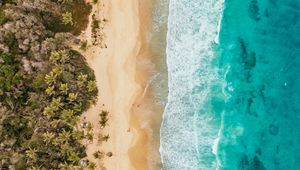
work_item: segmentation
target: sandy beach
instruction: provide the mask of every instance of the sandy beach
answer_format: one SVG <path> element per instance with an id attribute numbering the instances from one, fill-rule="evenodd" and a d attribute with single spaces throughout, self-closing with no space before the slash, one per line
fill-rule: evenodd
<path id="1" fill-rule="evenodd" d="M 93 46 L 91 42 L 91 24 L 80 38 L 88 40 L 88 48 L 84 53 L 88 63 L 95 73 L 97 84 L 99 91 L 99 99 L 95 105 L 82 115 L 82 119 L 92 123 L 94 136 L 93 142 L 86 142 L 88 159 L 96 163 L 98 168 L 104 167 L 109 170 L 128 170 L 132 169 L 141 170 L 148 169 L 148 135 L 146 130 L 141 126 L 140 119 L 136 113 L 141 110 L 137 108 L 143 103 L 147 79 L 147 71 L 139 69 L 141 66 L 137 60 L 142 57 L 148 56 L 147 51 L 147 42 L 143 33 L 151 16 L 147 11 L 139 12 L 141 8 L 138 0 L 104 0 L 94 5 L 89 21 L 94 13 L 100 20 L 105 19 L 104 28 L 104 46 Z M 99 124 L 99 114 L 101 110 L 105 110 L 109 111 L 109 117 L 108 126 L 101 130 Z M 105 156 L 101 161 L 94 158 L 93 153 L 99 150 L 107 153 L 112 151 L 113 157 Z M 107 142 L 98 142 L 98 134 L 109 134 L 110 138 Z M 145 24 L 141 26 L 141 19 Z"/>

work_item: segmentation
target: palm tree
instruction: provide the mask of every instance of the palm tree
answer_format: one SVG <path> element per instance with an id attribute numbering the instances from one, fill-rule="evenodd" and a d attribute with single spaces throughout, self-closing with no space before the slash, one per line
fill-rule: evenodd
<path id="1" fill-rule="evenodd" d="M 88 141 L 92 142 L 93 140 L 93 133 L 92 132 L 88 132 L 86 136 L 88 140 Z"/>
<path id="2" fill-rule="evenodd" d="M 37 155 L 36 154 L 37 150 L 35 149 L 29 148 L 29 149 L 25 151 L 26 154 L 26 158 L 27 156 L 28 158 L 33 160 L 34 161 L 38 160 L 37 159 Z"/>
<path id="3" fill-rule="evenodd" d="M 66 12 L 62 14 L 63 19 L 62 22 L 66 25 L 70 24 L 71 25 L 75 24 L 73 22 L 72 13 L 70 12 Z"/>
<path id="4" fill-rule="evenodd" d="M 61 114 L 61 118 L 67 122 L 68 123 L 74 126 L 76 123 L 76 118 L 74 116 L 74 111 L 69 109 L 66 110 L 65 108 L 64 110 L 62 110 Z"/>
<path id="5" fill-rule="evenodd" d="M 80 49 L 85 51 L 87 48 L 87 40 L 82 40 L 84 41 L 80 41 Z"/>
<path id="6" fill-rule="evenodd" d="M 61 55 L 59 51 L 54 51 L 52 52 L 51 53 L 51 54 L 49 58 L 50 61 L 54 63 L 58 63 L 57 62 L 60 58 Z"/>
<path id="7" fill-rule="evenodd" d="M 47 95 L 51 95 L 50 96 L 54 94 L 54 86 L 53 85 L 48 87 L 47 87 L 46 91 L 45 91 Z"/>
<path id="8" fill-rule="evenodd" d="M 58 138 L 61 142 L 62 143 L 68 143 L 70 141 L 72 134 L 68 131 L 63 130 L 58 136 Z"/>
<path id="9" fill-rule="evenodd" d="M 55 114 L 56 107 L 55 109 L 51 104 L 50 106 L 46 106 L 44 109 L 43 114 L 44 115 L 49 119 L 51 119 Z"/>
<path id="10" fill-rule="evenodd" d="M 103 141 L 107 142 L 110 137 L 108 133 L 107 135 L 103 136 L 102 139 Z"/>
<path id="11" fill-rule="evenodd" d="M 82 110 L 82 103 L 76 103 L 73 108 L 73 109 L 76 113 L 80 113 Z"/>
<path id="12" fill-rule="evenodd" d="M 48 73 L 50 74 L 46 74 L 45 79 L 45 80 L 48 85 L 52 85 L 55 81 L 56 79 L 56 75 L 52 72 Z"/>
<path id="13" fill-rule="evenodd" d="M 74 163 L 80 160 L 80 159 L 77 154 L 73 151 L 71 152 L 70 153 L 67 159 L 69 159 L 67 160 L 71 162 Z"/>
<path id="14" fill-rule="evenodd" d="M 88 166 L 88 169 L 91 170 L 95 170 L 96 166 L 97 165 L 93 162 L 90 162 Z"/>
<path id="15" fill-rule="evenodd" d="M 58 50 L 60 51 L 55 51 L 51 52 L 51 54 L 49 60 L 55 64 L 56 64 L 60 61 L 62 63 L 63 63 L 68 60 L 69 57 L 66 51 L 64 50 Z"/>
<path id="16" fill-rule="evenodd" d="M 88 76 L 86 74 L 80 73 L 77 77 L 77 83 L 79 86 L 80 87 L 84 86 L 84 85 L 87 81 Z"/>
<path id="17" fill-rule="evenodd" d="M 102 117 L 106 118 L 107 117 L 109 112 L 107 111 L 102 110 L 100 114 L 99 113 L 100 118 L 104 118 Z"/>
<path id="18" fill-rule="evenodd" d="M 93 153 L 93 156 L 97 159 L 102 157 L 103 156 L 103 152 L 99 151 L 95 151 L 97 152 Z"/>
<path id="19" fill-rule="evenodd" d="M 87 86 L 88 92 L 96 92 L 97 88 L 96 81 L 94 80 L 90 80 L 92 81 L 88 81 L 88 85 Z"/>
<path id="20" fill-rule="evenodd" d="M 60 75 L 63 71 L 64 69 L 62 65 L 55 64 L 57 65 L 53 66 L 51 73 L 52 71 L 55 76 L 56 77 Z"/>
<path id="21" fill-rule="evenodd" d="M 47 132 L 42 135 L 43 136 L 43 140 L 46 144 L 47 145 L 52 142 L 55 137 L 55 134 L 51 132 Z"/>
<path id="22" fill-rule="evenodd" d="M 62 144 L 59 138 L 54 138 L 54 140 L 52 142 L 53 145 L 57 146 L 61 146 Z"/>
<path id="23" fill-rule="evenodd" d="M 69 93 L 67 99 L 70 103 L 75 101 L 77 99 L 78 93 Z"/>
<path id="24" fill-rule="evenodd" d="M 66 162 L 64 163 L 60 163 L 59 165 L 59 169 L 62 170 L 69 170 L 69 166 Z"/>
<path id="25" fill-rule="evenodd" d="M 61 50 L 61 56 L 60 61 L 63 65 L 64 64 L 70 59 L 70 57 L 66 51 L 65 50 Z"/>
<path id="26" fill-rule="evenodd" d="M 74 130 L 72 133 L 72 137 L 76 140 L 82 140 L 84 137 L 84 132 L 83 131 L 79 131 L 75 130 L 77 131 Z"/>
<path id="27" fill-rule="evenodd" d="M 31 166 L 33 167 L 28 168 L 28 170 L 38 170 L 40 169 L 35 167 Z"/>
<path id="28" fill-rule="evenodd" d="M 61 120 L 60 119 L 56 119 L 52 121 L 51 120 L 50 125 L 51 127 L 56 129 L 61 122 Z"/>
<path id="29" fill-rule="evenodd" d="M 67 94 L 68 90 L 68 83 L 61 83 L 59 89 L 62 93 Z"/>
<path id="30" fill-rule="evenodd" d="M 75 169 L 77 170 L 84 170 L 84 167 L 80 166 Z"/>
<path id="31" fill-rule="evenodd" d="M 59 2 L 60 2 L 64 5 L 71 5 L 73 2 L 73 0 L 59 0 Z"/>
<path id="32" fill-rule="evenodd" d="M 99 122 L 101 128 L 102 128 L 106 127 L 108 120 L 107 118 L 102 118 Z"/>
<path id="33" fill-rule="evenodd" d="M 61 102 L 61 98 L 59 97 L 57 98 L 53 98 L 53 99 L 50 104 L 50 106 L 54 108 L 55 110 L 56 111 L 63 107 L 64 104 Z"/>

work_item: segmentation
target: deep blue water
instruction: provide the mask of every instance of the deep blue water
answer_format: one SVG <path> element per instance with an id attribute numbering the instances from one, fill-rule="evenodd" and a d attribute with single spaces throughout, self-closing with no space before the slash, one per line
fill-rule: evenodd
<path id="1" fill-rule="evenodd" d="M 164 168 L 168 170 L 208 170 L 212 169 L 231 170 L 300 170 L 300 164 L 300 34 L 300 0 L 202 0 L 171 0 L 169 6 L 167 57 L 169 80 L 169 91 L 168 102 L 164 114 L 161 130 L 161 154 Z"/>

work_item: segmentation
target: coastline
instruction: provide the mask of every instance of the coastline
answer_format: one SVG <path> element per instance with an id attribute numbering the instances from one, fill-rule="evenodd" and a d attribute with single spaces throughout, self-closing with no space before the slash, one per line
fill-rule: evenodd
<path id="1" fill-rule="evenodd" d="M 134 169 L 139 170 L 158 170 L 162 168 L 161 160 L 159 151 L 160 143 L 160 128 L 162 120 L 162 116 L 164 108 L 164 104 L 166 99 L 167 89 L 162 79 L 167 80 L 165 60 L 164 52 L 166 44 L 162 38 L 165 34 L 166 28 L 162 25 L 158 26 L 157 20 L 154 16 L 157 6 L 155 6 L 162 2 L 155 0 L 146 0 L 137 2 L 139 3 L 140 35 L 141 47 L 137 57 L 137 72 L 135 77 L 136 83 L 140 85 L 141 88 L 137 96 L 134 104 L 131 110 L 130 123 L 135 132 L 134 141 L 132 146 L 129 150 L 129 156 Z M 155 26 L 157 30 L 153 30 Z M 162 28 L 157 29 L 158 27 Z"/>
<path id="2" fill-rule="evenodd" d="M 109 170 L 137 169 L 138 170 L 149 169 L 148 155 L 149 133 L 144 127 L 143 129 L 141 120 L 137 112 L 144 113 L 143 108 L 138 108 L 140 104 L 145 104 L 146 100 L 142 99 L 145 95 L 145 90 L 150 77 L 149 70 L 145 69 L 143 64 L 140 60 L 149 57 L 149 47 L 145 31 L 149 29 L 148 25 L 151 21 L 151 12 L 148 5 L 151 5 L 151 0 L 147 0 L 147 5 L 143 4 L 136 0 L 127 1 L 117 0 L 104 0 L 94 5 L 91 15 L 96 12 L 99 17 L 108 21 L 104 28 L 105 39 L 104 41 L 108 48 L 102 48 L 98 46 L 93 46 L 89 37 L 91 37 L 91 23 L 81 38 L 88 40 L 88 48 L 84 53 L 88 63 L 95 73 L 99 95 L 97 103 L 81 116 L 93 125 L 94 138 L 92 143 L 87 143 L 87 157 L 98 165 L 96 167 L 104 167 Z M 99 119 L 99 114 L 101 110 L 106 110 L 110 112 L 109 117 L 108 126 L 101 130 L 98 123 Z M 92 154 L 98 150 L 103 151 L 105 153 L 112 152 L 113 156 L 111 157 L 104 156 L 103 160 L 96 160 Z M 110 138 L 107 142 L 97 143 L 97 137 L 99 133 L 104 134 L 109 134 Z"/>
<path id="3" fill-rule="evenodd" d="M 149 50 L 149 43 L 146 39 L 146 34 L 149 30 L 151 19 L 151 0 L 146 0 L 142 2 L 136 1 L 139 11 L 138 16 L 140 24 L 139 40 L 141 44 L 141 48 L 140 48 L 136 59 L 137 59 L 136 63 L 137 69 L 136 67 L 137 72 L 135 76 L 135 81 L 140 87 L 140 88 L 130 112 L 130 117 L 129 122 L 133 130 L 134 134 L 134 139 L 132 142 L 131 146 L 128 151 L 128 155 L 131 163 L 133 167 L 133 169 L 138 170 L 145 170 L 149 169 L 148 159 L 149 149 L 148 147 L 149 143 L 149 135 L 146 129 L 142 127 L 142 122 L 141 118 L 139 114 L 143 114 L 144 110 L 139 109 L 144 102 L 143 95 L 146 90 L 146 83 L 148 79 L 149 81 L 150 76 L 147 72 L 148 70 L 144 67 L 148 67 L 140 61 L 150 57 Z"/>

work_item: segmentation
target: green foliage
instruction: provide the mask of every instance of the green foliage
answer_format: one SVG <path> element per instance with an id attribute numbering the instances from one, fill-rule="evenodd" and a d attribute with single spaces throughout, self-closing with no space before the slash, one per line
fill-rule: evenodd
<path id="1" fill-rule="evenodd" d="M 48 86 L 45 92 L 46 92 L 46 94 L 50 96 L 54 94 L 54 86 L 52 85 L 53 86 Z"/>
<path id="2" fill-rule="evenodd" d="M 32 84 L 32 88 L 36 89 L 37 90 L 41 90 L 45 88 L 47 86 L 44 77 L 45 79 L 45 74 L 41 73 L 36 73 L 36 74 L 33 79 Z"/>
<path id="3" fill-rule="evenodd" d="M 72 102 L 73 102 L 77 99 L 78 93 L 69 93 L 67 99 L 67 101 Z"/>
<path id="4" fill-rule="evenodd" d="M 104 128 L 106 125 L 107 127 L 108 117 L 109 112 L 102 110 L 104 111 L 100 111 L 102 112 L 99 114 L 100 119 L 99 123 L 101 128 Z"/>
<path id="5" fill-rule="evenodd" d="M 16 39 L 14 34 L 11 32 L 7 32 L 7 34 L 6 32 L 4 36 L 3 39 L 4 37 L 4 42 L 10 49 L 12 53 L 15 53 L 16 49 L 17 49 L 18 43 Z"/>
<path id="6" fill-rule="evenodd" d="M 97 151 L 93 153 L 94 158 L 98 159 L 102 157 L 103 156 L 103 152 L 99 151 Z"/>
<path id="7" fill-rule="evenodd" d="M 75 0 L 72 7 L 72 14 L 74 19 L 74 23 L 73 28 L 71 32 L 75 34 L 76 35 L 80 34 L 81 31 L 86 29 L 87 26 L 89 21 L 88 19 L 89 15 L 90 14 L 92 10 L 92 6 L 89 4 L 85 3 L 85 1 L 83 0 Z"/>
<path id="8" fill-rule="evenodd" d="M 97 0 L 94 0 L 92 1 L 94 5 L 95 4 L 99 1 Z"/>
<path id="9" fill-rule="evenodd" d="M 93 133 L 92 132 L 88 132 L 86 136 L 89 141 L 92 142 L 93 140 Z"/>
<path id="10" fill-rule="evenodd" d="M 72 5 L 73 1 L 74 0 L 57 0 L 63 5 L 68 6 Z"/>
<path id="11" fill-rule="evenodd" d="M 65 57 L 65 52 L 60 51 L 54 52 L 52 58 L 46 61 L 50 66 L 48 73 L 39 72 L 35 72 L 31 75 L 25 75 L 22 67 L 20 67 L 21 63 L 15 55 L 3 53 L 0 54 L 0 85 L 1 89 L 0 102 L 1 102 L 0 109 L 8 110 L 1 114 L 0 124 L 4 126 L 0 131 L 0 137 L 6 148 L 17 148 L 18 155 L 24 155 L 25 163 L 19 158 L 13 158 L 20 161 L 16 163 L 24 169 L 39 167 L 43 165 L 43 169 L 51 169 L 56 167 L 60 162 L 69 167 L 69 165 L 76 165 L 79 159 L 84 155 L 82 147 L 78 140 L 81 140 L 83 135 L 76 135 L 76 130 L 72 128 L 77 122 L 77 116 L 83 111 L 82 102 L 87 108 L 88 104 L 87 102 L 92 96 L 86 95 L 87 88 L 76 85 L 76 78 L 80 73 L 86 75 L 86 82 L 91 78 L 89 72 L 76 72 L 81 65 L 77 66 L 71 65 Z M 62 82 L 62 73 L 67 72 L 75 78 Z M 72 57 L 71 62 L 74 64 L 73 60 L 80 59 L 77 54 L 77 57 Z M 7 154 L 14 155 L 13 151 Z M 0 152 L 0 157 L 5 153 Z M 68 84 L 74 84 L 71 88 Z"/>
<path id="12" fill-rule="evenodd" d="M 95 80 L 92 80 L 88 81 L 87 87 L 88 91 L 88 92 L 92 93 L 97 91 L 97 87 L 96 82 Z"/>
<path id="13" fill-rule="evenodd" d="M 42 134 L 43 140 L 46 144 L 47 145 L 53 142 L 54 139 L 56 135 L 54 133 L 50 132 L 45 132 L 47 133 Z"/>
<path id="14" fill-rule="evenodd" d="M 67 94 L 69 89 L 68 83 L 61 83 L 59 89 L 63 94 Z"/>
<path id="15" fill-rule="evenodd" d="M 106 136 L 105 134 L 102 138 L 102 140 L 107 142 L 108 141 L 110 137 L 108 133 Z"/>
<path id="16" fill-rule="evenodd" d="M 91 170 L 95 170 L 97 166 L 96 165 L 94 162 L 90 162 L 88 166 L 88 169 Z"/>
<path id="17" fill-rule="evenodd" d="M 63 24 L 68 25 L 68 24 L 73 25 L 74 23 L 73 22 L 72 13 L 70 12 L 66 12 L 62 14 L 62 18 L 63 16 L 62 20 Z"/>
<path id="18" fill-rule="evenodd" d="M 69 169 L 74 167 L 78 167 L 79 160 L 86 156 L 85 148 L 80 141 L 86 137 L 82 131 L 78 131 L 76 127 L 79 117 L 90 105 L 90 101 L 97 97 L 97 88 L 95 85 L 95 77 L 92 70 L 88 66 L 83 56 L 79 53 L 69 48 L 66 44 L 54 45 L 47 49 L 48 51 L 37 57 L 32 54 L 18 50 L 18 41 L 14 33 L 9 30 L 0 35 L 0 39 L 4 40 L 4 45 L 9 46 L 9 52 L 6 53 L 0 52 L 0 137 L 1 144 L 0 151 L 1 168 L 7 168 L 13 165 L 12 169 Z M 65 13 L 66 20 L 73 16 L 73 26 L 68 22 L 70 27 L 75 28 L 84 28 L 78 25 L 78 21 L 76 17 L 81 16 L 81 13 L 74 15 L 74 9 L 69 9 L 64 5 L 72 1 L 67 0 L 61 3 L 63 10 L 70 11 L 71 15 Z M 44 34 L 35 42 L 40 45 L 46 38 L 58 40 L 54 38 L 52 30 L 48 30 L 44 32 L 37 30 L 33 30 Z M 51 20 L 52 14 L 48 14 L 36 12 L 37 18 L 42 18 L 46 21 Z M 70 4 L 71 8 L 74 8 L 73 4 L 80 3 L 86 5 L 83 0 L 77 0 Z M 3 6 L 0 6 L 0 25 L 3 17 Z M 29 71 L 24 67 L 23 59 L 29 62 Z M 89 132 L 88 139 L 93 140 L 92 132 Z M 11 7 L 22 4 L 22 3 L 6 6 Z M 84 8 L 79 7 L 75 11 L 79 11 Z M 10 20 L 7 22 L 15 22 L 15 20 Z M 85 17 L 89 14 L 84 12 Z M 44 22 L 46 28 L 48 23 Z M 28 37 L 21 37 L 23 40 Z M 33 26 L 32 29 L 38 29 Z"/>
<path id="19" fill-rule="evenodd" d="M 3 24 L 5 20 L 5 16 L 4 9 L 5 9 L 3 4 L 2 7 L 0 4 L 0 25 L 2 25 Z"/>
<path id="20" fill-rule="evenodd" d="M 92 124 L 89 122 L 88 121 L 87 130 L 89 132 L 91 132 L 93 128 Z"/>
<path id="21" fill-rule="evenodd" d="M 50 74 L 46 74 L 45 79 L 45 83 L 46 81 L 47 85 L 51 85 L 55 82 L 56 78 L 56 75 L 52 72 L 48 73 Z"/>
<path id="22" fill-rule="evenodd" d="M 100 26 L 100 24 L 99 26 L 100 22 L 100 21 L 96 19 L 94 15 L 92 17 L 92 34 L 95 34 L 98 28 L 99 30 Z"/>
<path id="23" fill-rule="evenodd" d="M 72 3 L 68 2 L 73 0 L 70 0 L 60 0 L 59 4 L 61 5 L 64 13 L 67 12 L 71 13 L 72 19 L 72 25 L 70 24 L 65 25 L 62 19 L 64 18 L 60 16 L 52 16 L 50 21 L 46 23 L 46 28 L 54 32 L 70 32 L 74 34 L 75 35 L 79 35 L 83 29 L 84 30 L 85 30 L 87 26 L 89 21 L 88 20 L 89 15 L 92 9 L 91 5 L 86 3 L 85 0 L 74 0 Z"/>
<path id="24" fill-rule="evenodd" d="M 80 49 L 82 50 L 86 50 L 87 48 L 87 40 L 82 40 L 84 41 L 80 41 Z"/>
<path id="25" fill-rule="evenodd" d="M 63 64 L 69 60 L 69 57 L 66 51 L 64 50 L 58 50 L 60 51 L 55 51 L 51 52 L 50 58 L 49 59 L 52 63 L 56 64 L 61 63 L 59 64 Z"/>
<path id="26" fill-rule="evenodd" d="M 0 62 L 2 59 L 3 63 L 0 66 L 0 90 L 2 93 L 11 91 L 13 87 L 18 86 L 21 82 L 23 78 L 23 73 L 22 71 L 18 69 L 17 64 L 19 63 L 16 59 L 14 55 L 9 54 L 5 53 L 0 53 Z"/>

